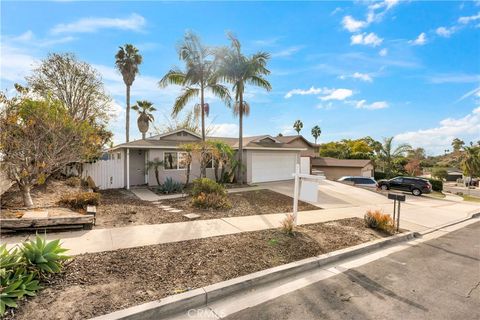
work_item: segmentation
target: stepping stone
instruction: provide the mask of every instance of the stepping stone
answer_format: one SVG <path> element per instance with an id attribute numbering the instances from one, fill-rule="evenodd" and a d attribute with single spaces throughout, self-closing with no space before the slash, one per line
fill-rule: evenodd
<path id="1" fill-rule="evenodd" d="M 160 208 L 165 209 L 173 209 L 169 206 L 163 205 L 159 205 Z"/>
<path id="2" fill-rule="evenodd" d="M 198 214 L 191 213 L 187 214 L 184 214 L 183 216 L 191 220 L 198 219 L 196 218 L 202 217 Z"/>
<path id="3" fill-rule="evenodd" d="M 171 209 L 173 210 L 169 210 L 169 212 L 176 213 L 183 212 L 183 210 L 179 209 Z"/>

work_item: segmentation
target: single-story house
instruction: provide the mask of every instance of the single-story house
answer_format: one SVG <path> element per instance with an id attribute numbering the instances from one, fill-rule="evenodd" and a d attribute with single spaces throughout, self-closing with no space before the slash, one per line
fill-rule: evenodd
<path id="1" fill-rule="evenodd" d="M 313 171 L 322 171 L 327 179 L 332 180 L 336 180 L 344 176 L 354 176 L 373 177 L 374 173 L 374 167 L 370 160 L 356 159 L 340 159 L 325 157 L 316 157 L 311 159 L 311 165 Z"/>
<path id="2" fill-rule="evenodd" d="M 109 150 L 112 158 L 124 164 L 121 170 L 124 176 L 123 184 L 127 189 L 131 186 L 140 185 L 157 185 L 154 169 L 148 169 L 148 162 L 157 159 L 164 161 L 164 166 L 159 168 L 159 179 L 162 184 L 168 176 L 174 180 L 182 182 L 186 181 L 186 167 L 183 161 L 186 153 L 181 150 L 181 144 L 201 141 L 201 136 L 193 132 L 183 129 L 149 137 L 143 140 L 137 140 L 115 146 Z M 300 162 L 301 153 L 308 150 L 303 146 L 300 138 L 296 138 L 292 144 L 278 137 L 273 137 L 269 135 L 243 137 L 243 162 L 245 167 L 244 178 L 247 183 L 267 182 L 293 179 L 292 174 L 294 173 L 296 164 Z M 200 177 L 200 160 L 194 156 L 191 166 L 190 180 Z M 207 140 L 220 140 L 230 145 L 234 150 L 238 150 L 238 138 L 222 137 L 207 137 Z M 214 178 L 213 163 L 209 163 L 206 172 L 207 177 Z"/>
<path id="3" fill-rule="evenodd" d="M 452 182 L 456 182 L 459 179 L 463 179 L 463 173 L 461 170 L 452 168 L 453 169 L 447 169 L 447 174 L 446 181 Z"/>

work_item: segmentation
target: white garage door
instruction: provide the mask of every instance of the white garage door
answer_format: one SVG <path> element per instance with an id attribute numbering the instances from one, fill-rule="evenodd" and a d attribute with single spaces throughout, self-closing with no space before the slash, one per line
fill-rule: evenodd
<path id="1" fill-rule="evenodd" d="M 252 182 L 266 182 L 293 179 L 292 175 L 295 170 L 295 166 L 297 162 L 297 154 L 295 153 L 274 152 L 270 153 L 254 152 L 252 155 Z"/>

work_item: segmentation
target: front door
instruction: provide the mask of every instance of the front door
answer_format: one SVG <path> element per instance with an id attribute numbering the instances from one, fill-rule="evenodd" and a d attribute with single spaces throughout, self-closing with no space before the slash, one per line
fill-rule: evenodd
<path id="1" fill-rule="evenodd" d="M 130 153 L 130 159 L 129 164 L 130 168 L 129 172 L 130 186 L 142 185 L 146 184 L 145 183 L 145 151 L 140 149 L 131 149 L 129 153 Z"/>

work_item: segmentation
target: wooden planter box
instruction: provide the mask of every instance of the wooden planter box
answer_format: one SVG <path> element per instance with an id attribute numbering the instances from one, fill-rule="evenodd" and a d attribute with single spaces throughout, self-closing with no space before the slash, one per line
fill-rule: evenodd
<path id="1" fill-rule="evenodd" d="M 94 222 L 94 216 L 88 214 L 84 215 L 80 215 L 45 217 L 34 217 L 10 218 L 0 219 L 0 226 L 2 230 L 17 231 L 24 231 L 44 229 L 62 229 L 81 228 L 85 230 L 91 230 Z"/>

